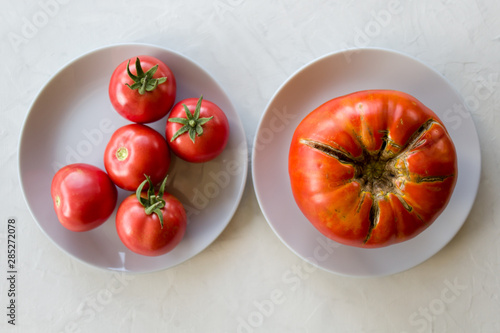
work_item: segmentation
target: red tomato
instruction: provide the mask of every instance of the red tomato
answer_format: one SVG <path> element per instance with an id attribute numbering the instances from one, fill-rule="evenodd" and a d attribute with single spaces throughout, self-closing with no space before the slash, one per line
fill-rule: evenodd
<path id="1" fill-rule="evenodd" d="M 132 58 L 124 61 L 116 68 L 111 77 L 108 91 L 111 103 L 117 112 L 128 120 L 138 123 L 148 123 L 156 121 L 160 119 L 166 115 L 174 104 L 176 95 L 176 80 L 170 68 L 158 59 L 150 56 L 143 55 L 138 57 Z"/>
<path id="2" fill-rule="evenodd" d="M 65 166 L 58 171 L 53 178 L 51 185 L 51 194 L 58 219 L 63 226 L 72 231 L 87 231 L 98 227 L 108 219 L 114 210 L 117 200 L 117 190 L 115 186 L 104 171 L 94 166 L 80 163 Z"/>
<path id="3" fill-rule="evenodd" d="M 112 181 L 120 188 L 131 191 L 135 191 L 142 182 L 145 174 L 151 177 L 153 184 L 158 184 L 163 180 L 167 173 L 170 165 L 170 153 L 168 145 L 163 136 L 153 129 L 145 125 L 139 124 L 130 124 L 122 127 L 115 131 L 109 141 L 105 149 L 104 160 L 105 167 Z"/>
<path id="4" fill-rule="evenodd" d="M 178 245 L 184 236 L 187 224 L 187 218 L 185 210 L 180 201 L 172 195 L 164 192 L 166 178 L 162 185 L 156 194 L 154 190 L 149 178 L 138 187 L 136 194 L 128 197 L 121 203 L 118 209 L 116 217 L 116 227 L 118 235 L 124 245 L 132 251 L 139 254 L 147 256 L 157 256 L 162 255 L 170 251 Z M 149 189 L 147 193 L 142 192 L 142 187 L 149 181 Z"/>
<path id="5" fill-rule="evenodd" d="M 166 126 L 166 138 L 172 151 L 183 160 L 197 163 L 206 162 L 215 158 L 223 151 L 227 144 L 229 137 L 229 122 L 224 112 L 215 104 L 200 97 L 199 99 L 193 98 L 188 98 L 177 103 L 172 109 L 169 115 Z"/>
<path id="6" fill-rule="evenodd" d="M 396 91 L 378 90 L 358 92 L 331 100 L 322 105 L 305 117 L 295 130 L 289 153 L 289 172 L 293 195 L 300 209 L 311 223 L 326 236 L 343 244 L 360 247 L 381 247 L 407 240 L 419 234 L 439 216 L 450 200 L 457 178 L 457 159 L 454 145 L 444 125 L 436 114 L 412 96 Z"/>

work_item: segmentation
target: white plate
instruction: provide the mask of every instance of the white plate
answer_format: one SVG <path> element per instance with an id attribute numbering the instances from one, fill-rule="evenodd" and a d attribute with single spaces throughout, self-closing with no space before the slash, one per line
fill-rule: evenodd
<path id="1" fill-rule="evenodd" d="M 248 160 L 246 137 L 239 117 L 225 92 L 208 73 L 192 61 L 179 54 L 156 46 L 140 44 L 120 44 L 99 49 L 84 55 L 69 63 L 48 81 L 34 101 L 25 121 L 20 140 L 19 153 L 19 173 L 24 195 L 32 215 L 46 235 L 63 250 L 78 259 L 91 265 L 112 270 L 138 272 L 149 272 L 168 268 L 185 261 L 203 250 L 216 239 L 230 221 L 240 201 L 246 181 Z M 115 111 L 110 103 L 107 90 L 110 76 L 116 66 L 128 58 L 143 54 L 154 56 L 165 62 L 172 69 L 177 81 L 177 101 L 184 98 L 201 96 L 217 104 L 227 115 L 230 125 L 230 138 L 226 149 L 215 160 L 202 164 L 190 164 L 174 157 L 169 172 L 168 191 L 177 196 L 185 205 L 188 215 L 188 226 L 184 239 L 174 250 L 160 257 L 146 257 L 135 254 L 125 248 L 117 236 L 114 221 L 115 213 L 102 226 L 89 232 L 77 233 L 66 230 L 57 220 L 50 195 L 50 187 L 52 178 L 58 168 L 69 163 L 82 162 L 95 165 L 104 170 L 103 157 L 105 147 L 113 131 L 119 127 L 129 123 Z M 164 135 L 166 118 L 149 125 Z M 119 190 L 118 203 L 131 192 Z"/>
<path id="2" fill-rule="evenodd" d="M 369 48 L 351 50 L 330 54 L 314 61 L 296 72 L 280 87 L 269 103 L 260 122 L 253 147 L 252 168 L 255 189 L 260 206 L 269 224 L 280 239 L 296 254 L 307 261 L 333 273 L 351 276 L 380 276 L 400 272 L 418 265 L 435 254 L 451 240 L 466 220 L 476 196 L 480 175 L 480 148 L 476 130 L 466 105 L 459 95 L 441 75 L 411 57 L 389 50 Z M 300 121 L 316 107 L 333 98 L 365 89 L 395 89 L 411 94 L 437 113 L 447 127 L 457 149 L 459 175 L 455 190 L 447 208 L 431 226 L 418 236 L 406 242 L 379 249 L 363 249 L 341 245 L 327 239 L 308 222 L 295 203 L 292 195 L 287 168 L 289 147 L 294 130 Z"/>

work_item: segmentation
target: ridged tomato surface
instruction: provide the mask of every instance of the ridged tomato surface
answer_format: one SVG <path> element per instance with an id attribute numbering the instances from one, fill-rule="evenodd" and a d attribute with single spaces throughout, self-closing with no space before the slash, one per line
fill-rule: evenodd
<path id="1" fill-rule="evenodd" d="M 444 125 L 435 113 L 415 98 L 403 92 L 388 90 L 372 90 L 358 92 L 330 100 L 307 115 L 294 131 L 289 153 L 289 173 L 293 195 L 298 206 L 309 221 L 328 238 L 347 245 L 359 247 L 381 247 L 407 240 L 416 236 L 430 225 L 441 213 L 448 204 L 457 180 L 457 159 L 454 145 Z"/>

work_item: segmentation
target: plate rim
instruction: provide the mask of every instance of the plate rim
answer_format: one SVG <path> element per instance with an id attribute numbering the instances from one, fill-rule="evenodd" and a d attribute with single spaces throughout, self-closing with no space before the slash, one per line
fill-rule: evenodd
<path id="1" fill-rule="evenodd" d="M 204 68 L 197 62 L 189 57 L 175 50 L 155 44 L 142 42 L 120 42 L 92 48 L 67 61 L 58 68 L 41 85 L 35 94 L 28 106 L 17 137 L 16 169 L 17 175 L 17 179 L 20 185 L 21 193 L 26 207 L 31 217 L 35 223 L 52 245 L 54 245 L 66 255 L 82 263 L 95 269 L 111 272 L 122 272 L 128 274 L 145 274 L 158 272 L 173 268 L 194 258 L 203 252 L 218 239 L 230 223 L 241 203 L 245 191 L 248 178 L 249 163 L 248 150 L 248 142 L 243 124 L 235 106 L 229 95 L 224 88 L 212 74 Z M 242 160 L 241 184 L 239 186 L 232 210 L 228 212 L 228 221 L 222 225 L 215 237 L 196 252 L 185 259 L 167 267 L 162 267 L 154 269 L 137 270 L 130 270 L 123 267 L 118 269 L 113 267 L 99 266 L 85 260 L 71 253 L 53 239 L 38 221 L 27 198 L 24 181 L 21 172 L 21 164 L 22 156 L 21 152 L 27 124 L 31 115 L 34 106 L 46 89 L 49 84 L 63 72 L 81 60 L 98 52 L 102 52 L 112 48 L 125 47 L 149 48 L 156 49 L 162 52 L 172 53 L 193 65 L 200 71 L 207 75 L 217 86 L 234 112 L 239 126 L 241 128 L 243 141 L 238 144 L 238 149 L 245 150 L 238 154 Z"/>
<path id="2" fill-rule="evenodd" d="M 272 222 L 264 208 L 264 204 L 261 199 L 259 193 L 260 186 L 256 180 L 256 168 L 255 157 L 260 153 L 257 151 L 258 143 L 258 135 L 264 122 L 265 118 L 278 95 L 284 90 L 286 86 L 296 78 L 301 73 L 308 70 L 311 66 L 328 58 L 332 58 L 344 54 L 358 52 L 369 52 L 373 51 L 386 53 L 403 58 L 421 65 L 441 79 L 465 107 L 467 112 L 471 115 L 470 119 L 474 130 L 474 138 L 477 142 L 480 148 L 480 142 L 476 126 L 470 110 L 459 92 L 449 81 L 445 76 L 424 62 L 413 56 L 396 50 L 382 47 L 361 47 L 359 48 L 351 48 L 341 49 L 324 54 L 306 63 L 290 74 L 280 86 L 276 90 L 271 97 L 265 107 L 257 126 L 254 139 L 252 143 L 251 170 L 254 191 L 260 208 L 267 223 L 281 242 L 290 250 L 301 259 L 310 264 L 324 271 L 340 276 L 355 278 L 364 278 L 388 276 L 404 272 L 416 267 L 422 264 L 434 256 L 453 240 L 458 233 L 462 228 L 468 218 L 477 198 L 482 172 L 482 154 L 481 149 L 477 150 L 477 178 L 473 182 L 474 185 L 472 199 L 466 213 L 458 227 L 431 255 L 409 267 L 385 273 L 371 274 L 349 274 L 333 270 L 323 266 L 316 262 L 309 260 L 297 251 L 289 242 L 285 241 Z M 339 246 L 346 246 L 339 243 Z M 331 241 L 324 236 L 326 240 Z"/>

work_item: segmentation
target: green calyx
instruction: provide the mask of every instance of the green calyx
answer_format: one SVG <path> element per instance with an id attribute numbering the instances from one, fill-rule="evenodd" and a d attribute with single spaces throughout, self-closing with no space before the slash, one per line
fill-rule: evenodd
<path id="1" fill-rule="evenodd" d="M 154 186 L 149 176 L 145 175 L 146 179 L 141 183 L 137 189 L 136 194 L 137 199 L 140 203 L 145 209 L 145 213 L 148 215 L 155 213 L 158 217 L 160 221 L 161 227 L 163 230 L 163 223 L 164 225 L 163 216 L 161 209 L 165 207 L 165 201 L 163 198 L 166 183 L 168 175 L 164 179 L 159 189 L 157 194 L 155 194 Z M 141 196 L 142 190 L 147 182 L 149 185 L 146 198 Z"/>
<path id="2" fill-rule="evenodd" d="M 183 125 L 174 135 L 171 139 L 171 142 L 184 133 L 188 132 L 189 136 L 193 143 L 195 142 L 196 135 L 201 136 L 203 133 L 203 127 L 201 127 L 213 118 L 213 116 L 206 118 L 199 118 L 200 114 L 201 104 L 204 96 L 201 96 L 198 101 L 193 115 L 185 104 L 182 104 L 185 110 L 186 118 L 171 118 L 167 121 L 179 123 Z"/>
<path id="3" fill-rule="evenodd" d="M 166 77 L 156 78 L 152 78 L 158 68 L 158 64 L 154 66 L 144 73 L 138 57 L 137 57 L 135 62 L 137 75 L 132 74 L 129 68 L 130 60 L 128 61 L 127 66 L 127 72 L 130 77 L 134 82 L 132 85 L 126 84 L 130 89 L 134 90 L 138 90 L 139 94 L 143 95 L 146 92 L 150 92 L 156 89 L 159 84 L 165 83 L 167 79 Z"/>

